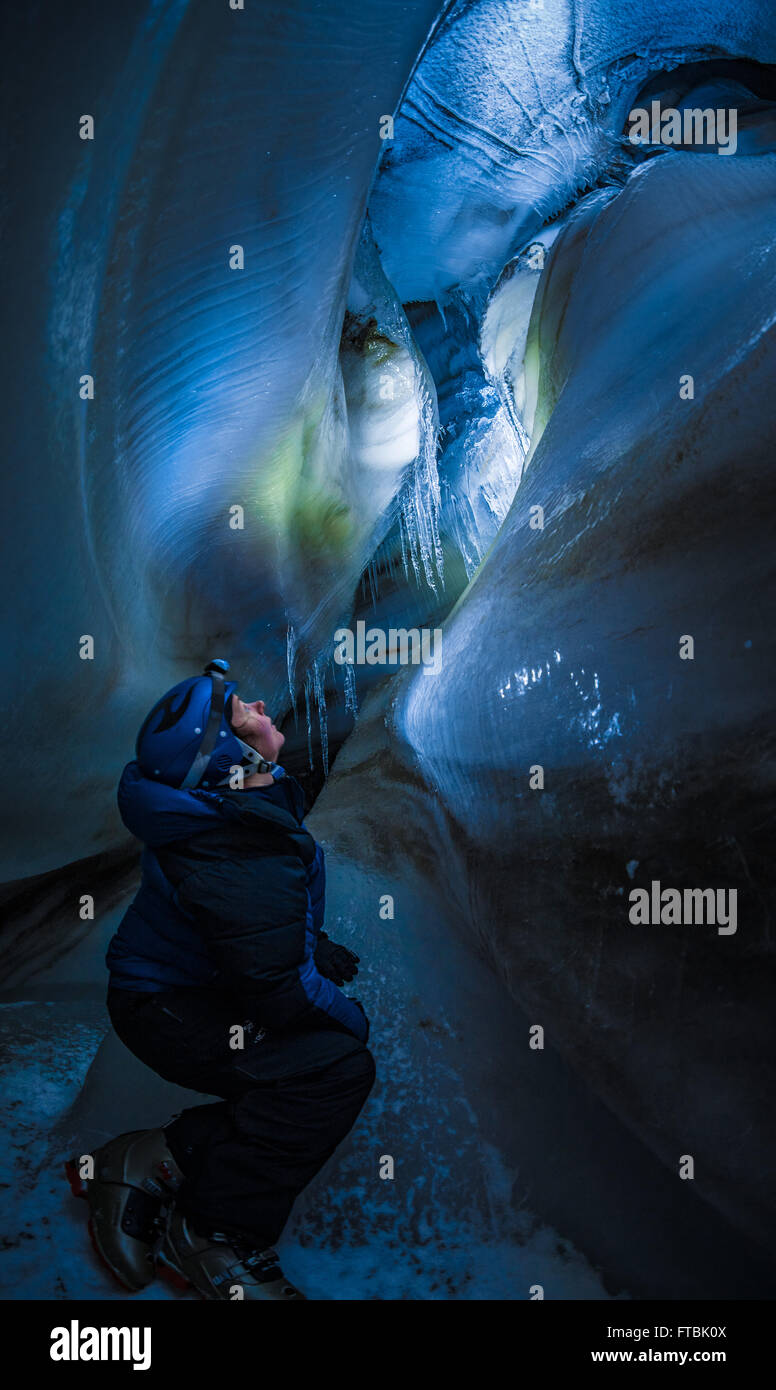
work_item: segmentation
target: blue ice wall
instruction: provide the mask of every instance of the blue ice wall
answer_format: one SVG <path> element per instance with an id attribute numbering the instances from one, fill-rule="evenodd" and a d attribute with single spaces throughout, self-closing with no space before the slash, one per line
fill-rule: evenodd
<path id="1" fill-rule="evenodd" d="M 51 3 L 18 22 L 11 160 L 19 229 L 8 249 L 9 318 L 18 331 L 4 376 L 6 418 L 13 421 L 12 467 L 7 471 L 5 576 L 14 593 L 4 649 L 8 674 L 3 715 L 6 769 L 18 793 L 6 826 L 3 877 L 17 877 L 95 852 L 120 834 L 111 791 L 144 710 L 160 690 L 220 648 L 276 707 L 286 688 L 286 641 L 289 622 L 299 631 L 316 613 L 327 634 L 358 579 L 376 510 L 348 496 L 348 426 L 337 357 L 352 262 L 380 143 L 380 118 L 392 112 L 434 17 L 437 3 L 274 4 L 253 0 L 244 8 L 163 0 L 112 7 L 84 3 L 76 16 Z M 18 738 L 21 667 L 25 707 L 35 713 L 35 751 Z M 78 138 L 82 114 L 94 116 L 94 141 Z M 94 660 L 79 659 L 81 636 L 94 637 Z M 244 270 L 230 269 L 230 247 L 243 247 Z M 80 399 L 80 378 L 93 376 L 94 399 Z M 230 526 L 233 506 L 244 508 L 244 530 Z"/>

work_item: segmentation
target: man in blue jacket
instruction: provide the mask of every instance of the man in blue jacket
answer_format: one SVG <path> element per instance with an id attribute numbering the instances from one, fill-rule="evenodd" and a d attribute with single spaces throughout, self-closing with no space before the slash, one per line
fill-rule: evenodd
<path id="1" fill-rule="evenodd" d="M 330 941 L 323 929 L 325 884 L 324 854 L 304 826 L 302 789 L 276 762 L 284 741 L 259 699 L 246 705 L 226 678 L 227 662 L 215 661 L 197 678 L 179 683 L 155 705 L 138 734 L 135 760 L 126 767 L 118 790 L 119 807 L 125 824 L 144 844 L 141 886 L 110 944 L 108 1008 L 116 1033 L 135 1055 L 170 1082 L 224 1099 L 185 1110 L 162 1128 L 121 1135 L 95 1153 L 94 1179 L 84 1181 L 69 1164 L 70 1183 L 89 1201 L 91 1236 L 99 1254 L 126 1287 L 137 1290 L 153 1279 L 156 1263 L 175 1283 L 192 1284 L 205 1298 L 303 1298 L 283 1276 L 273 1247 L 295 1200 L 350 1130 L 374 1084 L 374 1061 L 366 1046 L 370 1027 L 362 1006 L 338 988 L 357 973 L 358 956 Z"/>

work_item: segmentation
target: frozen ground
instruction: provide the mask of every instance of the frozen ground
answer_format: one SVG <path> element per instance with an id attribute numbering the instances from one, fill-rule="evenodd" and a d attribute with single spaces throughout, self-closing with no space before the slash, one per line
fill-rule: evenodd
<path id="1" fill-rule="evenodd" d="M 501 1170 L 499 1156 L 480 1141 L 468 1115 L 444 1097 L 454 1082 L 438 1059 L 438 1048 L 430 1037 L 426 1080 L 413 1075 L 408 1054 L 404 1075 L 377 1091 L 330 1188 L 320 1179 L 307 1211 L 302 1208 L 280 1244 L 286 1272 L 314 1299 L 527 1299 L 529 1284 L 542 1283 L 547 1297 L 599 1299 L 608 1297 L 595 1271 L 572 1245 L 526 1212 L 510 1213 L 510 1175 Z M 87 1236 L 85 1205 L 72 1199 L 61 1169 L 66 1152 L 58 1125 L 77 1096 L 107 1027 L 107 1016 L 99 1002 L 45 1003 L 33 1000 L 0 1006 L 2 1042 L 2 1124 L 5 1137 L 0 1170 L 3 1196 L 0 1232 L 0 1295 L 5 1299 L 121 1300 L 127 1296 L 97 1262 Z M 472 1167 L 488 1179 L 492 1228 L 473 1243 L 463 1240 L 458 1222 L 435 1222 L 435 1188 L 448 1182 L 452 1174 L 430 1168 L 427 1182 L 370 1184 L 363 1175 L 363 1155 L 380 1150 L 388 1132 L 397 1137 L 414 1092 L 430 1096 L 438 1084 L 440 1112 L 424 1116 L 429 1133 L 440 1123 L 460 1137 L 450 1162 L 459 1164 L 462 1182 L 470 1182 Z M 158 1281 L 133 1299 L 194 1298 Z M 395 1055 L 390 1037 L 376 1048 L 377 1056 Z M 366 1214 L 370 1237 L 363 1239 Z"/>
<path id="2" fill-rule="evenodd" d="M 529 1022 L 492 969 L 451 923 L 449 912 L 407 872 L 373 871 L 347 857 L 342 847 L 363 829 L 361 774 L 346 766 L 311 816 L 311 827 L 328 847 L 328 930 L 362 956 L 357 989 L 372 1019 L 378 1082 L 352 1134 L 301 1198 L 279 1246 L 288 1275 L 315 1299 L 529 1299 L 531 1286 L 541 1284 L 547 1299 L 745 1296 L 762 1276 L 720 1218 L 654 1158 L 590 1092 L 550 1045 L 538 1052 L 528 1046 Z M 66 981 L 64 966 L 39 979 L 33 993 L 59 993 L 59 1002 L 32 999 L 0 1008 L 5 1050 L 3 1094 L 9 1139 L 4 1155 L 2 1296 L 6 1298 L 124 1298 L 91 1254 L 83 1205 L 71 1197 L 61 1169 L 69 1154 L 89 1152 L 111 1134 L 159 1122 L 201 1098 L 163 1083 L 131 1056 L 107 1027 L 100 962 L 103 946 L 97 933 L 91 966 L 80 965 L 89 992 Z M 377 904 L 386 892 L 395 899 L 395 920 L 381 920 Z M 183 1298 L 157 1281 L 138 1298 Z M 394 1180 L 378 1176 L 383 1155 L 394 1158 Z M 410 797 L 403 798 L 407 827 L 413 834 Z M 356 816 L 346 802 L 351 788 Z"/>

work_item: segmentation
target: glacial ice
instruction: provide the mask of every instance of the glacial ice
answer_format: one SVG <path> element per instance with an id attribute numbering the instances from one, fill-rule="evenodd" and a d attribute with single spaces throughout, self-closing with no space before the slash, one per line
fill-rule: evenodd
<path id="1" fill-rule="evenodd" d="M 89 43 L 81 43 L 62 9 L 50 2 L 39 26 L 20 31 L 11 103 L 40 115 L 14 127 L 10 177 L 21 191 L 21 239 L 7 263 L 38 267 L 9 284 L 9 320 L 22 328 L 5 380 L 7 418 L 16 420 L 18 457 L 5 505 L 13 538 L 4 557 L 19 597 L 8 618 L 3 725 L 17 728 L 19 690 L 10 670 L 25 669 L 25 701 L 51 713 L 37 719 L 35 764 L 57 768 L 56 785 L 45 793 L 29 770 L 29 748 L 11 737 L 5 771 L 18 791 L 5 825 L 3 878 L 19 878 L 106 849 L 124 834 L 112 803 L 117 770 L 131 752 L 132 732 L 160 690 L 211 658 L 215 642 L 278 710 L 287 706 L 287 624 L 295 625 L 301 674 L 348 610 L 376 532 L 386 488 L 366 489 L 351 454 L 339 357 L 346 298 L 379 143 L 379 117 L 392 111 L 436 13 L 437 0 L 318 4 L 301 0 L 291 15 L 268 0 L 253 0 L 243 11 L 176 0 L 136 0 L 90 21 Z M 79 140 L 77 118 L 84 107 L 95 115 L 95 141 Z M 79 399 L 79 377 L 94 376 L 94 400 Z M 81 635 L 94 637 L 94 661 L 78 658 Z M 245 270 L 228 268 L 232 246 L 243 246 Z M 244 507 L 244 530 L 230 526 L 233 506 Z"/>
<path id="2" fill-rule="evenodd" d="M 768 791 L 766 739 L 774 582 L 770 521 L 762 503 L 770 488 L 769 377 L 774 367 L 776 252 L 772 222 L 776 161 L 772 156 L 712 161 L 676 152 L 636 170 L 618 197 L 580 210 L 556 239 L 538 291 L 527 341 L 535 346 L 539 418 L 523 483 L 488 555 L 444 628 L 442 673 L 434 683 L 408 673 L 394 693 L 391 718 L 397 742 L 444 803 L 451 829 L 431 834 L 430 856 L 447 865 L 458 832 L 469 846 L 466 891 L 471 924 L 522 1004 L 547 1021 L 566 1052 L 624 1119 L 670 1163 L 688 1146 L 704 1156 L 697 1186 L 754 1237 L 771 1227 L 770 1184 L 757 1156 L 765 1133 L 746 1144 L 756 1112 L 763 1127 L 770 1073 L 759 1049 L 770 1028 L 766 977 L 771 959 L 763 881 Z M 746 938 L 730 950 L 699 930 L 673 938 L 663 928 L 634 938 L 624 910 L 626 864 L 635 858 L 649 877 L 701 886 L 713 875 L 748 896 Z M 695 661 L 678 659 L 682 634 L 695 637 Z M 687 372 L 695 378 L 694 399 L 682 399 L 679 385 Z M 544 790 L 529 790 L 529 771 L 544 768 Z M 544 510 L 544 530 L 531 529 L 531 507 Z"/>
<path id="3" fill-rule="evenodd" d="M 385 271 L 402 299 L 443 301 L 457 285 L 489 287 L 506 262 L 550 219 L 595 185 L 615 153 L 631 103 L 649 74 L 698 59 L 727 55 L 771 64 L 776 58 L 776 17 L 772 7 L 753 0 L 719 0 L 699 8 L 680 0 L 631 0 L 626 6 L 605 0 L 546 0 L 538 7 L 521 0 L 460 0 L 446 12 L 410 82 L 395 125 L 395 143 L 386 147 L 370 202 L 370 212 Z"/>
<path id="4" fill-rule="evenodd" d="M 444 623 L 442 675 L 402 674 L 373 691 L 348 667 L 343 703 L 360 718 L 309 821 L 331 853 L 330 925 L 360 951 L 383 1079 L 371 1113 L 336 1159 L 339 1187 L 323 1178 L 300 1204 L 284 1255 L 289 1274 L 322 1296 L 345 1296 L 467 1297 L 467 1267 L 495 1297 L 521 1297 L 527 1272 L 540 1269 L 557 1297 L 763 1295 L 774 1275 L 747 1243 L 774 1239 L 767 1153 L 773 1151 L 767 864 L 773 799 L 767 692 L 773 667 L 770 504 L 774 278 L 772 108 L 756 105 L 735 159 L 671 152 L 640 163 L 620 142 L 627 109 L 652 76 L 727 57 L 776 62 L 776 12 L 755 0 L 721 0 L 695 11 L 682 0 L 546 0 L 541 11 L 515 0 L 450 5 L 413 70 L 438 3 L 295 4 L 293 21 L 262 0 L 240 14 L 169 0 L 106 13 L 71 71 L 66 16 L 47 5 L 45 61 L 22 34 L 16 78 L 30 110 L 95 108 L 98 140 L 82 149 L 66 118 L 13 131 L 12 163 L 21 180 L 35 169 L 23 227 L 25 275 L 9 288 L 20 344 L 4 380 L 21 450 L 10 480 L 7 574 L 16 594 L 5 649 L 6 881 L 56 868 L 124 843 L 112 791 L 150 700 L 219 650 L 280 709 L 295 708 L 328 759 L 332 631 L 352 614 L 362 574 L 378 616 Z M 127 1058 L 108 1033 L 53 1145 L 141 1122 L 179 1098 Z M 712 873 L 742 892 L 742 927 L 730 940 L 627 929 L 627 890 L 644 879 L 705 884 Z M 104 921 L 92 936 L 33 976 L 33 999 L 101 998 Z M 364 1193 L 362 1174 L 387 1141 L 405 1156 L 404 1178 L 394 1197 Z M 62 1202 L 31 1177 L 23 1200 L 62 1219 Z M 381 115 L 394 109 L 407 86 L 370 195 Z M 546 1057 L 527 1055 L 525 1032 L 538 1019 L 549 1037 Z M 36 1086 L 41 1121 L 60 1074 L 52 1063 Z M 395 923 L 377 925 L 375 901 L 388 890 L 401 907 Z M 693 1193 L 674 1176 L 688 1148 L 699 1165 Z M 53 1294 L 19 1252 L 20 1287 Z M 61 919 L 41 905 L 47 962 Z M 681 634 L 695 634 L 695 661 L 677 659 Z M 94 373 L 95 400 L 78 399 L 78 377 Z M 78 658 L 83 633 L 95 636 L 95 661 Z M 233 244 L 244 246 L 245 271 L 227 269 Z M 528 770 L 540 763 L 546 786 L 531 791 Z M 705 91 L 696 72 L 676 100 Z M 228 525 L 233 506 L 244 507 L 245 530 Z"/>

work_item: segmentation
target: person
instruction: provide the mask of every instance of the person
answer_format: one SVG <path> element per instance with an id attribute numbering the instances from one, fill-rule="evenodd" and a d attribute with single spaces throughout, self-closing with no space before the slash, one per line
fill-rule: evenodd
<path id="1" fill-rule="evenodd" d="M 341 991 L 357 972 L 358 956 L 330 940 L 324 929 L 325 867 L 323 852 L 304 825 L 302 788 L 278 763 L 284 740 L 260 700 L 242 702 L 224 661 L 212 661 L 203 675 L 179 683 L 155 704 L 138 734 L 135 759 L 124 769 L 117 794 L 123 822 L 144 844 L 141 886 L 108 947 L 108 1010 L 115 1032 L 134 1055 L 169 1082 L 221 1099 L 185 1109 L 161 1127 L 120 1135 L 95 1152 L 92 1178 L 81 1178 L 74 1159 L 67 1166 L 72 1189 L 89 1201 L 91 1238 L 101 1258 L 128 1290 L 142 1289 L 158 1272 L 210 1299 L 303 1299 L 284 1276 L 274 1248 L 296 1199 L 351 1129 L 374 1083 L 375 1065 L 368 1047 L 369 1023 L 361 1003 Z"/>

